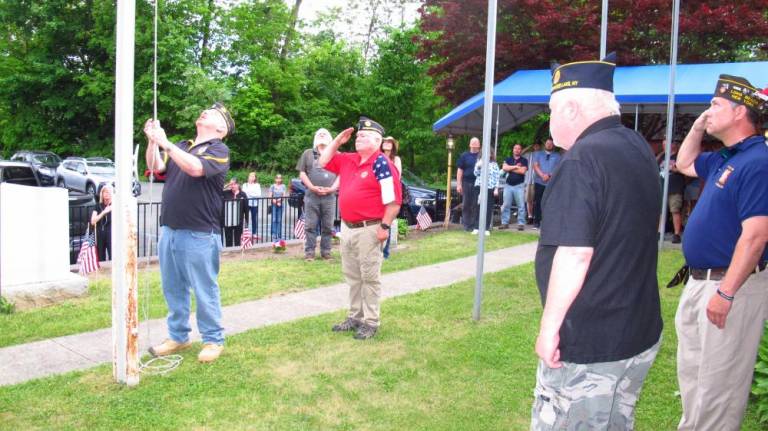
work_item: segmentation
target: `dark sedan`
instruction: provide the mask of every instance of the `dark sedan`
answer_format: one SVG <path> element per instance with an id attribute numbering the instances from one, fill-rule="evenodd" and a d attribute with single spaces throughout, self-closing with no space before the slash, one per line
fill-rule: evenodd
<path id="1" fill-rule="evenodd" d="M 47 151 L 33 151 L 25 150 L 16 152 L 11 158 L 11 161 L 25 162 L 30 164 L 36 172 L 42 186 L 54 186 L 56 182 L 56 170 L 62 161 L 60 157 L 54 153 Z"/>

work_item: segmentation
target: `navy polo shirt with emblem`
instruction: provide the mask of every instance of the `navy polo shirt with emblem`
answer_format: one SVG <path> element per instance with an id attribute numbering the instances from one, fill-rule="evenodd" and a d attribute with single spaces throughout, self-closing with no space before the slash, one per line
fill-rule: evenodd
<path id="1" fill-rule="evenodd" d="M 694 268 L 724 268 L 729 266 L 738 240 L 742 232 L 742 222 L 753 216 L 768 216 L 768 146 L 764 137 L 752 136 L 735 145 L 717 152 L 704 153 L 698 156 L 694 165 L 698 177 L 705 180 L 704 189 L 685 229 L 683 240 L 683 251 L 687 264 Z M 768 248 L 764 251 L 762 260 L 768 260 Z"/>
<path id="2" fill-rule="evenodd" d="M 203 167 L 204 175 L 200 177 L 194 177 L 186 174 L 170 157 L 166 163 L 166 179 L 162 195 L 162 204 L 161 225 L 167 226 L 173 229 L 184 229 L 202 232 L 220 232 L 220 217 L 223 207 L 223 199 L 222 192 L 229 166 L 229 148 L 218 138 L 194 145 L 194 141 L 183 141 L 176 144 L 176 151 L 186 151 L 199 159 Z"/>

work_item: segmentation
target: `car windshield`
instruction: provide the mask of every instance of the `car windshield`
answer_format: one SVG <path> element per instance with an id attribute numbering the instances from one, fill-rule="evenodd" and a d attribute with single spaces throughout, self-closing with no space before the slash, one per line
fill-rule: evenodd
<path id="1" fill-rule="evenodd" d="M 113 164 L 108 162 L 88 162 L 88 168 L 90 173 L 97 174 L 114 174 L 115 168 Z"/>
<path id="2" fill-rule="evenodd" d="M 60 164 L 61 160 L 59 157 L 54 154 L 33 154 L 33 159 L 38 163 L 51 166 Z"/>
<path id="3" fill-rule="evenodd" d="M 404 182 L 410 185 L 426 188 L 430 188 L 430 186 L 423 180 L 408 170 L 404 169 L 401 177 Z"/>

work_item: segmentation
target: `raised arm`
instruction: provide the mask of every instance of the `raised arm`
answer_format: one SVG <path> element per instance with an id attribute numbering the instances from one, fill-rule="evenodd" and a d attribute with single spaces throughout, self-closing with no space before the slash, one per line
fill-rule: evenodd
<path id="1" fill-rule="evenodd" d="M 694 163 L 696 159 L 701 152 L 701 144 L 706 128 L 706 122 L 710 113 L 706 109 L 696 120 L 684 140 L 678 152 L 676 162 L 676 167 L 679 172 L 690 177 L 698 177 L 695 168 Z"/>
<path id="2" fill-rule="evenodd" d="M 339 147 L 348 141 L 351 137 L 354 131 L 354 128 L 348 128 L 343 131 L 335 137 L 333 141 L 322 151 L 320 156 L 318 162 L 319 167 L 324 168 L 330 161 L 337 152 Z"/>

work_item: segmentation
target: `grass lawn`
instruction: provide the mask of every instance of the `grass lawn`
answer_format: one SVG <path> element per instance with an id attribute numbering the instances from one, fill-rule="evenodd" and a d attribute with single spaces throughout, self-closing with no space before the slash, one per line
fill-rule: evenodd
<path id="1" fill-rule="evenodd" d="M 335 252 L 336 258 L 330 262 L 319 260 L 309 263 L 300 258 L 281 255 L 269 255 L 267 259 L 252 260 L 235 258 L 225 260 L 221 265 L 220 282 L 223 305 L 229 305 L 262 298 L 281 293 L 296 291 L 343 282 L 339 254 Z M 109 327 L 111 323 L 111 277 L 94 277 L 91 282 L 88 296 L 64 302 L 58 305 L 5 315 L 0 314 L 0 347 L 18 344 Z M 476 237 L 461 231 L 436 231 L 412 240 L 401 241 L 402 249 L 393 253 L 383 266 L 383 272 L 397 271 L 472 255 L 476 253 Z M 150 299 L 149 318 L 165 317 L 167 310 L 160 287 L 158 269 L 144 270 L 142 261 L 139 272 L 139 286 L 140 320 L 144 320 L 144 299 L 146 292 L 146 279 L 149 279 Z M 508 232 L 495 232 L 492 236 L 486 239 L 486 250 L 494 250 L 536 240 L 536 235 Z"/>
<path id="2" fill-rule="evenodd" d="M 536 366 L 533 346 L 541 310 L 534 282 L 532 263 L 487 276 L 482 319 L 479 323 L 471 321 L 473 281 L 387 300 L 383 305 L 383 326 L 376 338 L 367 342 L 354 341 L 350 335 L 331 333 L 330 325 L 344 317 L 338 312 L 255 330 L 229 338 L 222 358 L 214 365 L 202 366 L 195 361 L 199 345 L 187 352 L 180 368 L 165 376 L 143 376 L 139 387 L 129 389 L 112 383 L 110 366 L 0 388 L 0 424 L 7 429 L 82 429 L 371 430 L 527 430 Z M 675 340 L 673 317 L 680 289 L 661 289 L 665 324 L 663 345 L 644 387 L 637 410 L 637 430 L 674 430 L 680 414 L 675 371 Z M 682 261 L 679 252 L 664 252 L 658 279 L 665 284 Z M 751 405 L 743 430 L 761 430 Z"/>

